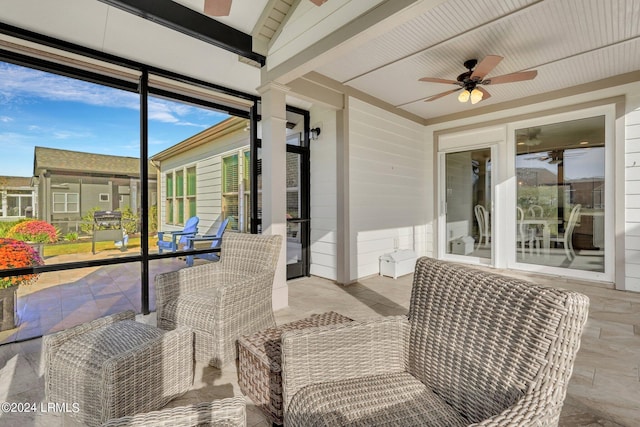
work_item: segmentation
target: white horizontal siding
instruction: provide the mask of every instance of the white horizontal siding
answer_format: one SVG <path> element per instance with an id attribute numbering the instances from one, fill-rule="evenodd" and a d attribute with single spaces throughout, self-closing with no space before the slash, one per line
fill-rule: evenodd
<path id="1" fill-rule="evenodd" d="M 214 223 L 222 213 L 222 180 L 221 176 L 222 168 L 222 157 L 238 153 L 248 147 L 248 132 L 238 131 L 211 141 L 162 161 L 161 166 L 162 175 L 161 184 L 161 223 L 164 230 L 173 230 L 182 228 L 164 224 L 165 212 L 166 207 L 164 201 L 166 183 L 165 172 L 186 167 L 196 166 L 196 214 L 200 219 L 198 228 L 201 233 L 208 232 Z"/>
<path id="2" fill-rule="evenodd" d="M 311 110 L 311 120 L 312 126 L 321 125 L 322 133 L 319 139 L 311 143 L 310 150 L 311 166 L 310 171 L 311 213 L 310 274 L 332 280 L 337 280 L 337 189 L 336 148 L 336 112 L 330 110 L 317 108 Z"/>
<path id="3" fill-rule="evenodd" d="M 427 175 L 425 165 L 428 159 L 423 127 L 417 124 L 353 98 L 350 102 L 349 118 L 350 223 L 352 240 L 357 246 L 356 279 L 379 273 L 379 257 L 396 249 L 412 249 L 424 256 L 426 249 L 426 237 Z"/>

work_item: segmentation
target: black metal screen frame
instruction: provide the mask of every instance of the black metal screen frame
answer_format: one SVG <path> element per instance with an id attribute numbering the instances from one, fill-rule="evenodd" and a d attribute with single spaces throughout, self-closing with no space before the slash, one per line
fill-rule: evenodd
<path id="1" fill-rule="evenodd" d="M 255 144 L 256 115 L 252 114 L 260 97 L 206 82 L 102 52 L 2 23 L 0 23 L 0 33 L 5 34 L 28 41 L 125 67 L 140 73 L 139 83 L 133 82 L 11 51 L 0 49 L 0 61 L 6 62 L 88 82 L 136 93 L 140 96 L 140 181 L 147 184 L 149 178 L 148 161 L 148 95 L 154 94 L 174 100 L 187 102 L 249 119 L 252 127 L 251 150 Z M 119 258 L 81 261 L 39 266 L 0 270 L 0 277 L 61 271 L 91 267 L 131 263 L 141 263 L 141 313 L 149 315 L 149 261 L 159 259 L 181 257 L 185 255 L 216 252 L 220 249 L 199 249 L 177 253 L 150 254 L 148 248 L 148 231 L 149 217 L 148 190 L 147 185 L 141 185 L 141 254 Z M 149 86 L 148 77 L 150 73 L 174 80 L 252 101 L 253 105 L 249 111 L 242 110 L 155 88 Z"/>

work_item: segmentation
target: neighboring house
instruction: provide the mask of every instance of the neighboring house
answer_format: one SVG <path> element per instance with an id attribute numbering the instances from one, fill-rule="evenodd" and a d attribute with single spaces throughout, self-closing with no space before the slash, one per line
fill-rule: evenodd
<path id="1" fill-rule="evenodd" d="M 230 218 L 227 230 L 250 232 L 250 151 L 248 125 L 248 120 L 236 117 L 231 117 L 151 157 L 158 171 L 158 178 L 160 198 L 158 216 L 158 222 L 160 230 L 171 231 L 182 229 L 186 220 L 194 215 L 200 217 L 199 228 L 200 233 L 205 233 L 220 221 Z M 286 165 L 287 205 L 288 218 L 300 216 L 298 210 L 300 193 L 299 180 L 300 176 L 297 156 L 288 152 Z M 296 230 L 288 228 L 287 263 L 295 263 L 301 260 L 300 245 Z M 288 122 L 288 141 L 299 141 L 300 134 L 296 124 Z M 261 168 L 261 161 L 258 159 L 258 175 Z M 261 189 L 261 179 L 259 174 L 258 185 Z M 261 209 L 260 195 L 257 209 Z"/>
<path id="2" fill-rule="evenodd" d="M 0 194 L 1 198 L 0 211 L 0 220 L 13 220 L 21 218 L 30 217 L 34 216 L 34 204 L 37 199 L 37 189 L 32 184 L 32 177 L 0 176 Z"/>
<path id="3" fill-rule="evenodd" d="M 167 231 L 180 230 L 188 218 L 195 216 L 200 217 L 199 228 L 201 232 L 207 231 L 217 219 L 231 218 L 228 229 L 247 231 L 249 227 L 249 144 L 248 120 L 236 117 L 231 117 L 151 157 L 151 160 L 157 168 L 159 188 L 159 200 L 158 219 L 159 229 Z"/>
<path id="4" fill-rule="evenodd" d="M 140 162 L 139 158 L 98 154 L 41 147 L 34 147 L 34 184 L 37 189 L 37 217 L 57 226 L 62 232 L 77 231 L 83 216 L 92 209 L 109 210 L 123 209 L 129 207 L 135 213 L 139 213 L 141 188 L 140 178 Z M 157 196 L 155 180 L 149 179 L 149 206 L 156 205 Z M 155 168 L 150 163 L 149 176 L 155 176 Z"/>

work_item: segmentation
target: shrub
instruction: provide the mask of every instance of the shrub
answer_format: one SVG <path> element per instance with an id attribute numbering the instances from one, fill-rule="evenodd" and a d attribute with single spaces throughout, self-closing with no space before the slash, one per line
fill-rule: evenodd
<path id="1" fill-rule="evenodd" d="M 0 269 L 8 269 L 43 265 L 44 263 L 38 252 L 28 244 L 22 241 L 8 238 L 0 238 Z M 26 275 L 12 276 L 0 278 L 0 288 L 7 288 L 16 285 L 28 285 L 34 283 L 39 274 L 28 274 Z"/>
<path id="2" fill-rule="evenodd" d="M 116 209 L 116 211 L 122 212 L 122 227 L 126 230 L 127 234 L 133 234 L 137 232 L 138 228 L 138 217 L 128 205 L 122 209 Z M 80 226 L 83 233 L 92 234 L 93 230 L 94 216 L 94 212 L 105 209 L 98 207 L 93 207 L 82 217 L 83 220 Z M 103 226 L 98 229 L 105 229 Z"/>
<path id="3" fill-rule="evenodd" d="M 126 229 L 127 234 L 132 235 L 138 231 L 138 215 L 133 212 L 129 206 L 126 206 L 122 209 L 117 209 L 122 212 L 122 226 Z"/>
<path id="4" fill-rule="evenodd" d="M 2 238 L 7 237 L 10 229 L 17 224 L 23 221 L 0 221 L 0 238 Z"/>
<path id="5" fill-rule="evenodd" d="M 99 207 L 94 207 L 87 211 L 87 212 L 82 218 L 83 220 L 80 226 L 81 231 L 86 234 L 92 234 L 93 231 L 94 215 L 95 212 L 103 209 Z"/>
<path id="6" fill-rule="evenodd" d="M 158 207 L 157 205 L 153 205 L 149 208 L 148 225 L 149 233 L 151 233 L 155 234 L 158 230 Z"/>
<path id="7" fill-rule="evenodd" d="M 78 233 L 74 232 L 69 232 L 63 237 L 68 241 L 74 241 L 78 240 Z"/>
<path id="8" fill-rule="evenodd" d="M 52 225 L 45 221 L 39 220 L 28 220 L 17 224 L 10 229 L 7 237 L 27 242 L 48 243 L 53 243 L 57 241 L 58 235 L 58 230 Z"/>

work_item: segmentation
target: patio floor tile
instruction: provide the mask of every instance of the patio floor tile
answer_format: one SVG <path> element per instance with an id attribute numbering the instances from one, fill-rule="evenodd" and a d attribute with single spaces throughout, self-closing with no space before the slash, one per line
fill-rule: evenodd
<path id="1" fill-rule="evenodd" d="M 560 424 L 564 427 L 589 426 L 635 426 L 640 418 L 640 411 L 637 407 L 637 397 L 640 393 L 640 323 L 637 319 L 640 311 L 640 295 L 552 277 L 528 275 L 508 271 L 504 274 L 521 277 L 547 285 L 571 288 L 587 294 L 592 300 L 590 317 L 576 362 Z M 0 333 L 0 339 L 15 339 L 40 331 L 56 331 L 111 313 L 140 306 L 139 289 L 131 285 L 140 274 L 137 268 L 118 269 L 108 265 L 107 272 L 91 271 L 73 275 L 73 282 L 61 285 L 53 293 L 26 292 L 20 306 L 24 315 L 22 329 L 12 334 Z M 289 307 L 276 312 L 277 323 L 281 324 L 326 311 L 333 310 L 358 320 L 380 316 L 407 314 L 412 282 L 411 275 L 396 279 L 375 276 L 346 287 L 337 285 L 330 281 L 314 277 L 289 281 Z M 44 400 L 43 383 L 43 366 L 40 353 L 42 339 L 37 339 L 0 346 L 0 400 L 19 401 L 40 401 Z M 196 363 L 193 388 L 185 395 L 169 403 L 169 407 L 241 395 L 237 382 L 236 366 L 230 363 L 221 370 Z M 72 426 L 79 425 L 69 418 L 57 413 L 0 414 L 0 425 Z M 247 426 L 270 426 L 261 413 L 247 398 Z M 172 266 L 154 261 L 154 271 L 166 271 L 184 266 L 184 261 Z M 137 315 L 138 320 L 155 326 L 155 312 L 147 316 Z M 35 308 L 47 316 L 32 316 L 28 311 Z M 153 287 L 151 287 L 151 306 L 155 306 Z M 89 276 L 91 285 L 83 281 Z"/>

